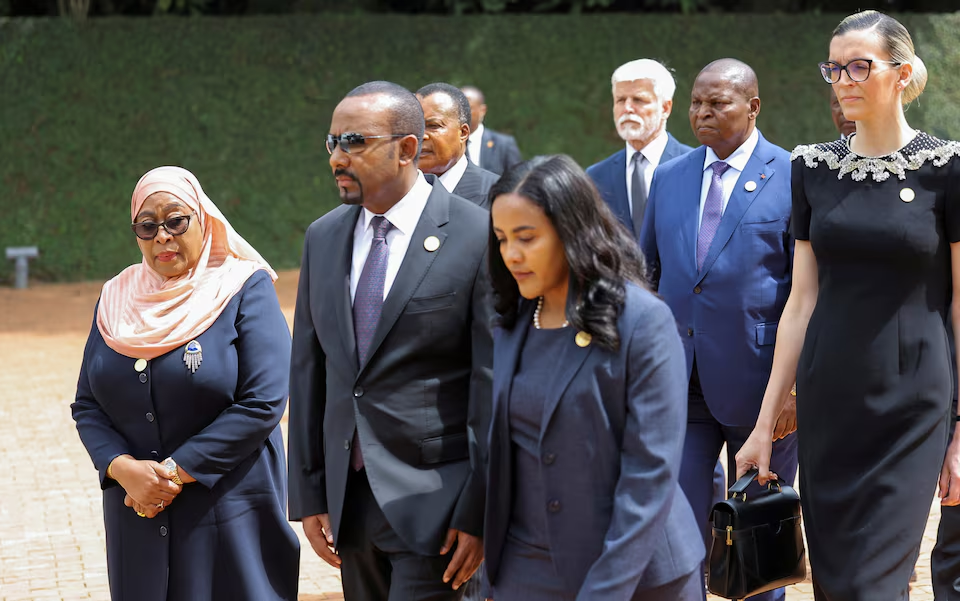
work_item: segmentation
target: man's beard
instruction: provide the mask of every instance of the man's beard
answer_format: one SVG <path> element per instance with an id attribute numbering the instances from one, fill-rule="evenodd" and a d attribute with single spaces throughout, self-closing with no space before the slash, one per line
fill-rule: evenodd
<path id="1" fill-rule="evenodd" d="M 624 114 L 618 119 L 617 126 L 617 131 L 621 138 L 626 141 L 648 140 L 656 134 L 663 122 L 662 117 L 658 120 L 651 119 L 646 121 L 637 115 L 631 114 Z"/>
<path id="2" fill-rule="evenodd" d="M 334 172 L 335 177 L 345 176 L 351 178 L 356 184 L 358 190 L 354 193 L 348 192 L 345 188 L 338 186 L 339 193 L 342 204 L 349 205 L 363 205 L 363 192 L 362 185 L 354 175 L 342 169 L 339 169 Z"/>

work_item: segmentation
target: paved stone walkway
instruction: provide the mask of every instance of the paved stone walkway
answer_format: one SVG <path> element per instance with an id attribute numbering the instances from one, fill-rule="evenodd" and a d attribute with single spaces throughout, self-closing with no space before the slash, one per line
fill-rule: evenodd
<path id="1" fill-rule="evenodd" d="M 83 347 L 92 321 L 92 313 L 99 291 L 99 284 L 39 285 L 23 292 L 0 287 L 0 461 L 4 467 L 4 489 L 0 502 L 0 601 L 108 600 L 101 500 L 97 477 L 77 435 L 69 410 L 74 394 Z M 343 599 L 338 573 L 319 560 L 303 537 L 298 523 L 293 526 L 302 539 L 300 601 Z M 928 601 L 933 599 L 929 576 L 929 552 L 935 540 L 940 508 L 933 504 L 918 568 L 918 578 L 911 600 Z M 291 319 L 297 279 L 295 272 L 285 272 L 278 283 L 278 294 L 287 317 Z M 808 582 L 789 588 L 789 601 L 813 600 Z"/>

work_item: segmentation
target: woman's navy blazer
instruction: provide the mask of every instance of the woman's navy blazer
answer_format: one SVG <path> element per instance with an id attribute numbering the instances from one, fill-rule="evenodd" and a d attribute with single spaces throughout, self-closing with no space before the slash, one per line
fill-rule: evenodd
<path id="1" fill-rule="evenodd" d="M 94 322 L 85 350 L 73 412 L 79 434 L 100 475 L 111 598 L 115 601 L 296 601 L 299 571 L 299 541 L 285 518 L 286 468 L 280 423 L 287 401 L 290 352 L 290 334 L 269 275 L 263 270 L 255 272 L 228 304 L 216 321 L 196 339 L 202 347 L 202 363 L 194 374 L 184 366 L 182 347 L 151 360 L 142 372 L 135 371 L 135 361 L 108 348 Z M 105 473 L 111 461 L 120 454 L 131 454 L 135 459 L 161 461 L 169 455 L 198 482 L 184 485 L 182 492 L 153 519 L 141 518 L 124 504 L 125 491 Z"/>
<path id="2" fill-rule="evenodd" d="M 688 382 L 682 345 L 670 309 L 652 293 L 628 283 L 625 305 L 618 322 L 621 344 L 617 351 L 607 351 L 594 343 L 582 348 L 574 342 L 575 331 L 571 328 L 569 344 L 556 359 L 556 376 L 542 384 L 548 392 L 540 430 L 540 468 L 544 486 L 543 510 L 547 516 L 550 551 L 557 573 L 580 601 L 643 599 L 643 591 L 674 581 L 700 568 L 704 553 L 702 536 L 678 481 L 686 423 Z M 489 464 L 484 544 L 488 579 L 496 586 L 501 554 L 510 521 L 512 465 L 508 404 L 511 384 L 536 303 L 523 300 L 516 328 L 495 330 L 493 417 L 490 432 Z"/>

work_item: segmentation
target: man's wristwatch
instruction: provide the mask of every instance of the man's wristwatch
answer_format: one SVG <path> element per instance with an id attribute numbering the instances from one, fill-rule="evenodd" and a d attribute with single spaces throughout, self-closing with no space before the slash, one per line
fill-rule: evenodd
<path id="1" fill-rule="evenodd" d="M 176 484 L 180 486 L 184 484 L 179 475 L 178 470 L 178 465 L 172 457 L 167 457 L 162 463 L 162 465 L 173 473 L 172 481 Z"/>

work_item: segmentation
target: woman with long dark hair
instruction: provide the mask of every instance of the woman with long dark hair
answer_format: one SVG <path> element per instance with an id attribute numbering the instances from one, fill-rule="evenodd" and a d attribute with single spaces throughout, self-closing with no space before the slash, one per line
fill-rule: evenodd
<path id="1" fill-rule="evenodd" d="M 614 218 L 581 168 L 567 156 L 534 159 L 509 169 L 491 190 L 490 268 L 499 323 L 495 332 L 494 391 L 484 543 L 487 574 L 495 601 L 582 600 L 692 601 L 701 599 L 703 544 L 694 516 L 677 483 L 686 417 L 685 361 L 671 311 L 642 285 L 643 260 L 632 237 Z"/>

